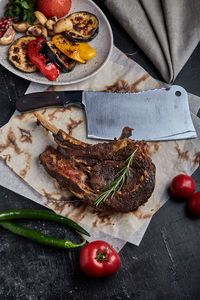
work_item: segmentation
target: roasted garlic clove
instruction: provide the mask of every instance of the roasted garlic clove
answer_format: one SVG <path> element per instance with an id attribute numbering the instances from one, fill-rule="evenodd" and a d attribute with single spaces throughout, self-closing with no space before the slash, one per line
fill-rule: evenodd
<path id="1" fill-rule="evenodd" d="M 9 26 L 5 33 L 4 33 L 3 37 L 0 38 L 0 44 L 3 45 L 8 45 L 12 43 L 15 37 L 15 31 L 12 26 Z"/>
<path id="2" fill-rule="evenodd" d="M 69 19 L 65 18 L 66 19 L 62 19 L 57 22 L 54 26 L 54 31 L 55 33 L 59 33 L 70 30 L 73 28 L 73 24 Z"/>
<path id="3" fill-rule="evenodd" d="M 15 30 L 19 32 L 24 32 L 29 28 L 30 24 L 27 22 L 22 22 L 18 23 L 13 23 L 13 25 L 12 25 Z"/>

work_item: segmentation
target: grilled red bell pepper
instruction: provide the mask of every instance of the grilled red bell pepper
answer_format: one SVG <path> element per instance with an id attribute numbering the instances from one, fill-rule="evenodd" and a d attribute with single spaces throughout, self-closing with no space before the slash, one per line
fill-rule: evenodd
<path id="1" fill-rule="evenodd" d="M 52 62 L 51 62 L 47 56 L 43 53 L 44 43 L 46 43 L 46 39 L 40 37 L 35 40 L 31 41 L 28 46 L 28 55 L 32 63 L 40 70 L 42 74 L 46 76 L 49 80 L 54 81 L 58 78 L 59 74 L 59 70 L 57 66 Z"/>

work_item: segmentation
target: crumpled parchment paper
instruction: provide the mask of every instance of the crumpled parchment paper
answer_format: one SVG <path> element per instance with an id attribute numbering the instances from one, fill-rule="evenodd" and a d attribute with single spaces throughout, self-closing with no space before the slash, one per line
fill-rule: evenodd
<path id="1" fill-rule="evenodd" d="M 181 172 L 192 174 L 199 165 L 199 154 L 198 150 L 200 145 L 199 139 L 178 141 L 148 143 L 149 153 L 157 168 L 156 175 L 156 185 L 154 193 L 146 204 L 140 207 L 137 211 L 126 214 L 114 213 L 111 215 L 104 213 L 95 213 L 92 208 L 82 205 L 75 205 L 69 202 L 70 193 L 67 191 L 59 190 L 55 184 L 55 181 L 45 172 L 39 163 L 38 156 L 45 148 L 49 144 L 55 145 L 51 135 L 45 131 L 42 127 L 37 125 L 36 120 L 32 112 L 24 115 L 15 117 L 6 125 L 1 129 L 0 144 L 0 156 L 4 159 L 5 163 L 1 160 L 0 163 L 0 184 L 13 190 L 33 200 L 54 210 L 56 213 L 61 214 L 73 219 L 86 228 L 92 234 L 89 240 L 104 239 L 110 241 L 113 245 L 119 251 L 127 241 L 137 245 L 139 244 L 154 213 L 166 202 L 169 197 L 167 188 L 173 176 Z M 133 61 L 129 59 L 121 52 L 116 48 L 114 48 L 112 57 L 104 69 L 90 80 L 74 85 L 62 87 L 47 87 L 35 84 L 31 84 L 27 92 L 32 92 L 48 90 L 71 90 L 75 89 L 96 90 L 127 92 L 132 92 L 161 87 L 160 84 L 151 77 L 138 65 Z M 84 112 L 74 107 L 69 109 L 57 108 L 48 108 L 41 111 L 52 123 L 61 128 L 80 140 L 94 143 L 94 140 L 87 140 L 86 135 L 86 125 Z M 190 107 L 193 112 L 192 116 L 196 127 L 200 129 L 200 124 L 199 119 L 195 116 L 197 112 L 199 103 L 196 98 L 191 98 Z"/>

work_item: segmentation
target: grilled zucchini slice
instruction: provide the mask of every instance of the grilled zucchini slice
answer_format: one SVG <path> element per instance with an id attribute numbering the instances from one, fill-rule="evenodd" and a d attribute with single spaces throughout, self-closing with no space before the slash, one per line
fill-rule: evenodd
<path id="1" fill-rule="evenodd" d="M 58 49 L 56 47 L 53 42 L 54 41 L 49 41 L 45 44 L 44 49 L 45 53 L 49 58 L 49 59 L 57 65 L 62 72 L 66 73 L 71 72 L 74 68 L 76 64 L 76 62 L 64 54 Z"/>
<path id="2" fill-rule="evenodd" d="M 28 56 L 28 45 L 31 41 L 36 39 L 36 37 L 29 36 L 25 36 L 18 39 L 13 43 L 9 49 L 9 53 L 8 58 L 11 63 L 18 69 L 24 72 L 29 73 L 37 71 L 37 68 L 33 65 Z"/>
<path id="3" fill-rule="evenodd" d="M 81 12 L 77 12 L 73 13 L 66 18 L 72 22 L 73 26 L 72 29 L 68 31 L 66 31 L 62 33 L 64 37 L 71 41 L 78 42 L 88 42 L 92 40 L 97 36 L 98 32 L 99 21 L 95 15 L 91 13 L 83 11 L 79 11 Z"/>

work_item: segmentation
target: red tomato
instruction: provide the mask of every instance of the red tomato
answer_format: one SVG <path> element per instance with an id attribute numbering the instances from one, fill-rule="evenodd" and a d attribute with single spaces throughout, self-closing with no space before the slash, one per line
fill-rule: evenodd
<path id="1" fill-rule="evenodd" d="M 170 189 L 173 195 L 177 197 L 177 198 L 184 199 L 192 195 L 195 191 L 196 185 L 194 179 L 189 176 L 184 174 L 180 174 L 173 178 L 172 183 L 171 181 Z"/>
<path id="2" fill-rule="evenodd" d="M 58 18 L 60 18 L 64 16 L 68 13 L 71 8 L 71 0 L 38 0 L 37 2 L 38 10 L 40 11 L 48 18 L 55 16 Z"/>
<path id="3" fill-rule="evenodd" d="M 92 277 L 103 277 L 114 274 L 119 269 L 120 265 L 120 258 L 117 252 L 113 249 L 111 245 L 106 242 L 102 241 L 98 240 L 100 241 L 95 241 L 87 244 L 81 251 L 80 256 L 80 266 L 83 271 L 83 272 Z"/>
<path id="4" fill-rule="evenodd" d="M 188 207 L 190 211 L 194 214 L 198 216 L 200 216 L 200 192 L 198 192 L 194 194 L 190 197 L 188 204 Z"/>

